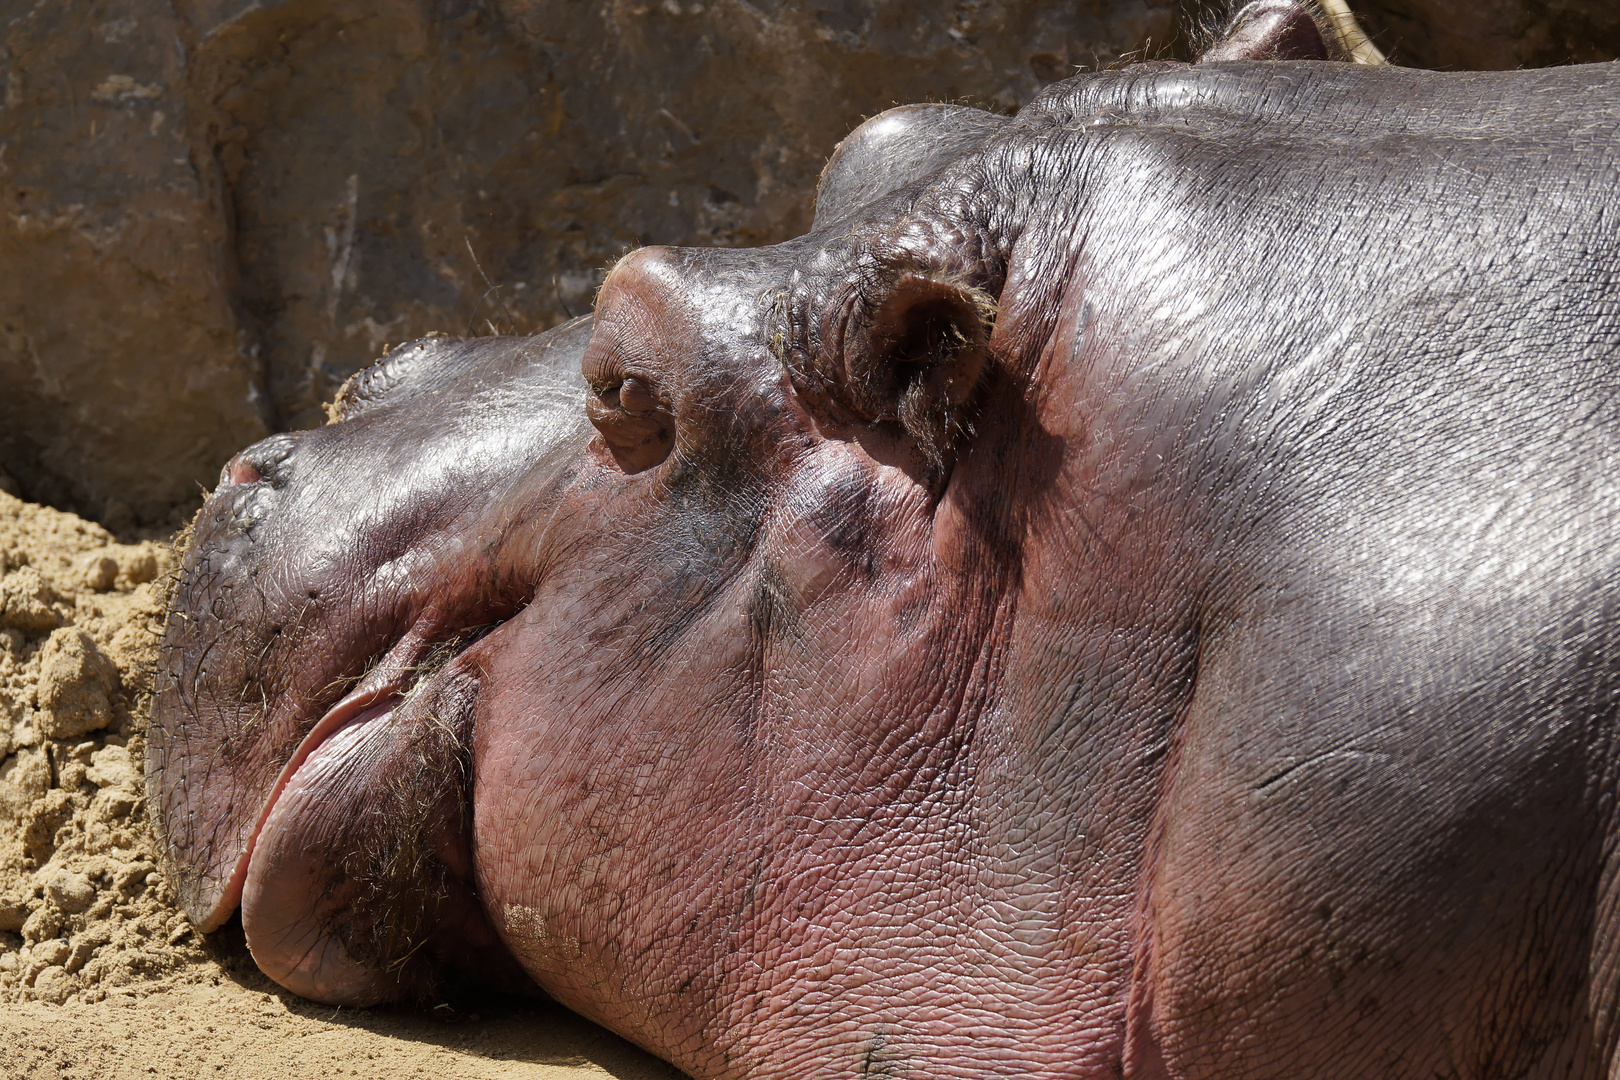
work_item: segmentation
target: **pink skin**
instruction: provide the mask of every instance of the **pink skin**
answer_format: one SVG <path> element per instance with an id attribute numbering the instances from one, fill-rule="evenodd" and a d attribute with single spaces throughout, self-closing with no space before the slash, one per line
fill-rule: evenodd
<path id="1" fill-rule="evenodd" d="M 309 775 L 298 781 L 298 774 L 307 761 L 325 749 L 324 744 L 393 701 L 414 679 L 411 672 L 446 622 L 458 620 L 431 606 L 417 613 L 412 631 L 404 635 L 374 668 L 300 736 L 296 734 L 297 716 L 279 718 L 281 726 L 293 729 L 284 738 L 297 738 L 294 748 L 270 785 L 259 810 L 235 847 L 218 847 L 214 852 L 218 869 L 203 878 L 208 892 L 192 912 L 194 922 L 205 932 L 215 929 L 229 919 L 241 903 L 256 843 L 288 786 L 309 787 Z M 232 465 L 230 475 L 251 469 Z"/>
<path id="2" fill-rule="evenodd" d="M 471 887 L 472 870 L 464 811 L 465 707 L 477 679 L 477 645 L 402 698 L 386 694 L 369 707 L 334 709 L 310 736 L 271 799 L 247 857 L 240 909 L 247 942 L 258 966 L 283 986 L 319 1001 L 360 1007 L 394 999 L 445 968 L 478 957 L 483 987 L 526 988 L 528 980 L 506 954 Z"/>
<path id="3" fill-rule="evenodd" d="M 228 873 L 220 875 L 221 887 L 211 905 L 195 919 L 199 927 L 206 932 L 216 928 L 230 918 L 241 902 L 255 847 L 280 798 L 291 786 L 308 787 L 309 776 L 299 779 L 298 774 L 305 764 L 320 751 L 335 749 L 324 744 L 365 721 L 383 707 L 377 701 L 392 701 L 392 692 L 374 690 L 369 680 L 367 687 L 358 693 L 351 693 L 325 714 L 300 742 L 273 783 L 260 811 Z M 324 766 L 316 764 L 317 771 Z"/>
<path id="4" fill-rule="evenodd" d="M 263 478 L 258 469 L 240 455 L 236 455 L 225 467 L 225 483 L 235 485 L 242 485 L 256 483 Z"/>
<path id="5" fill-rule="evenodd" d="M 259 968 L 283 986 L 316 1000 L 363 1006 L 388 998 L 391 987 L 380 982 L 375 971 L 354 961 L 341 941 L 321 929 L 353 902 L 357 883 L 350 880 L 334 891 L 322 888 L 326 857 L 332 838 L 311 834 L 310 821 L 331 820 L 325 811 L 346 787 L 366 783 L 377 756 L 370 745 L 389 737 L 393 708 L 386 706 L 371 708 L 317 745 L 275 794 L 251 849 L 242 898 L 244 931 Z"/>

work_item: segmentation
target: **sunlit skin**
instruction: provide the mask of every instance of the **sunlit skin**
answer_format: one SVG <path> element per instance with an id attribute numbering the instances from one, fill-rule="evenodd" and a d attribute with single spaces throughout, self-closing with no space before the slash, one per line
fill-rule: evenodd
<path id="1" fill-rule="evenodd" d="M 429 340 L 379 363 L 340 399 L 341 423 L 244 450 L 199 520 L 177 594 L 149 769 L 178 883 L 194 919 L 215 927 L 237 908 L 258 963 L 298 993 L 349 1004 L 454 993 L 460 981 L 540 989 L 699 1077 L 1586 1077 L 1614 1072 L 1620 894 L 1615 894 L 1616 507 L 1620 507 L 1620 74 L 1606 66 L 1497 74 L 1441 74 L 1287 58 L 1333 54 L 1297 7 L 1268 2 L 1240 19 L 1206 64 L 1141 66 L 1058 83 L 1013 119 L 946 105 L 895 109 L 851 133 L 826 169 L 810 234 L 761 250 L 643 248 L 612 269 L 592 318 L 525 342 Z"/>

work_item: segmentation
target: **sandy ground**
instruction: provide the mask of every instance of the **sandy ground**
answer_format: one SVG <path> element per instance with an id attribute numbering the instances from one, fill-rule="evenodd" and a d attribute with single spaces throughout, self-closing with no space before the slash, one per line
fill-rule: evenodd
<path id="1" fill-rule="evenodd" d="M 121 544 L 94 523 L 0 494 L 0 1078 L 235 1077 L 264 1080 L 309 1076 L 480 1078 L 618 1077 L 669 1080 L 680 1075 L 610 1033 L 548 1003 L 496 997 L 427 1013 L 405 1009 L 342 1010 L 306 1002 L 278 988 L 257 972 L 234 924 L 204 940 L 191 929 L 163 878 L 146 810 L 141 761 L 171 552 L 160 543 Z"/>
<path id="2" fill-rule="evenodd" d="M 0 1016 L 0 1077 L 72 1080 L 226 1077 L 260 1078 L 323 1077 L 404 1078 L 420 1076 L 446 1080 L 558 1080 L 582 1076 L 674 1080 L 679 1074 L 620 1039 L 560 1008 L 507 1001 L 479 1005 L 480 1012 L 443 1019 L 395 1010 L 333 1010 L 285 994 L 260 992 L 226 979 L 218 986 L 180 986 L 145 994 L 115 994 L 100 1002 L 53 1005 L 36 1001 L 6 1005 Z"/>

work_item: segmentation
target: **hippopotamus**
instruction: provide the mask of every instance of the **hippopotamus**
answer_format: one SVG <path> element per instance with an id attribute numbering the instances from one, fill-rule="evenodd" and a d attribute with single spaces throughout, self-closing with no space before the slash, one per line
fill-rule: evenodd
<path id="1" fill-rule="evenodd" d="M 1144 63 L 1057 82 L 1014 117 L 940 104 L 896 108 L 857 127 L 827 164 L 808 234 L 761 249 L 640 248 L 612 268 L 591 315 L 531 339 L 428 339 L 395 350 L 342 390 L 326 428 L 275 436 L 236 455 L 193 526 L 173 602 L 149 743 L 148 778 L 174 887 L 203 931 L 239 916 L 258 965 L 293 992 L 338 1005 L 440 997 L 463 985 L 539 990 L 699 1077 L 1598 1077 L 1620 1071 L 1620 66 L 1443 74 L 1335 61 L 1303 7 L 1271 1 L 1244 9 L 1198 63 Z"/>

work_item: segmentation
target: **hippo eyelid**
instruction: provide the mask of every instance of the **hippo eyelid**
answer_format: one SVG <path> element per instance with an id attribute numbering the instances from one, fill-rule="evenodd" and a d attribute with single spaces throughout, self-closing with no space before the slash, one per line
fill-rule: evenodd
<path id="1" fill-rule="evenodd" d="M 641 472 L 665 460 L 674 446 L 674 418 L 669 408 L 658 396 L 650 380 L 626 374 L 606 385 L 591 383 L 593 396 L 584 402 L 587 418 L 608 445 L 620 466 L 630 473 Z M 628 391 L 629 401 L 623 398 Z"/>

